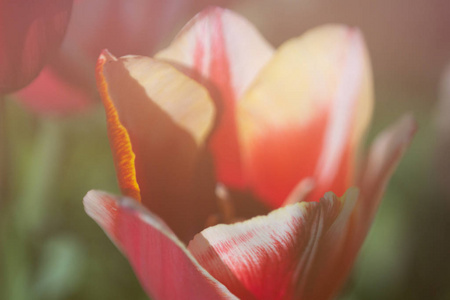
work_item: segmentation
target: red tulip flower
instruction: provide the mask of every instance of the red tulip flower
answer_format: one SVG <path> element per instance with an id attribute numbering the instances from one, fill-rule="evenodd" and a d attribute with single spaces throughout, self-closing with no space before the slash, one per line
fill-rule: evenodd
<path id="1" fill-rule="evenodd" d="M 62 42 L 70 16 L 73 0 L 38 0 L 34 1 L 18 0 L 0 0 L 0 95 L 12 92 L 21 88 L 30 83 L 39 73 L 50 57 L 55 52 Z"/>
<path id="2" fill-rule="evenodd" d="M 107 115 L 108 131 L 119 183 L 123 195 L 118 197 L 98 191 L 90 191 L 84 199 L 86 211 L 106 232 L 128 258 L 146 292 L 155 299 L 328 299 L 334 296 L 348 274 L 369 228 L 387 182 L 415 131 L 415 124 L 411 117 L 406 117 L 378 137 L 363 162 L 357 160 L 362 138 L 370 119 L 373 104 L 371 70 L 363 39 L 358 30 L 338 25 L 325 26 L 310 30 L 300 37 L 288 41 L 275 51 L 245 19 L 229 11 L 218 8 L 209 8 L 199 14 L 184 28 L 171 45 L 153 58 L 138 56 L 115 57 L 106 51 L 100 57 L 97 70 L 98 84 Z"/>

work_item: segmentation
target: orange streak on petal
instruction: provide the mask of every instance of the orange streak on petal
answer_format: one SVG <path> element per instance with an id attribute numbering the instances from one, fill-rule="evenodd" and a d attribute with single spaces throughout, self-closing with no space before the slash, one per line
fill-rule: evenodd
<path id="1" fill-rule="evenodd" d="M 128 132 L 120 121 L 118 113 L 108 93 L 108 86 L 103 73 L 103 66 L 110 60 L 115 60 L 117 59 L 106 50 L 104 50 L 98 60 L 96 68 L 97 86 L 104 106 L 107 119 L 107 123 L 108 133 L 118 180 L 122 193 L 122 194 L 133 198 L 141 202 L 140 189 L 136 178 L 135 161 L 135 157 Z"/>

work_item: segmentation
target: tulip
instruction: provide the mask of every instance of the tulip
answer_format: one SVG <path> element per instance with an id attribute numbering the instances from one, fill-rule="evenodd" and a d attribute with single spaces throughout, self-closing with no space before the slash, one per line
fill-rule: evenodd
<path id="1" fill-rule="evenodd" d="M 30 83 L 39 73 L 47 61 L 60 45 L 64 36 L 70 16 L 73 0 L 42 0 L 36 1 L 14 0 L 0 0 L 0 95 L 8 93 L 21 88 Z"/>
<path id="2" fill-rule="evenodd" d="M 100 57 L 97 68 L 98 87 L 105 107 L 109 137 L 122 196 L 115 196 L 99 191 L 90 191 L 84 199 L 85 210 L 105 231 L 128 258 L 146 292 L 155 299 L 328 299 L 336 294 L 349 272 L 369 228 L 389 178 L 413 136 L 415 123 L 411 116 L 406 116 L 376 139 L 365 160 L 358 165 L 357 154 L 372 111 L 372 85 L 369 59 L 359 30 L 338 25 L 329 25 L 310 30 L 300 37 L 288 41 L 275 51 L 246 20 L 230 11 L 212 7 L 201 12 L 185 26 L 171 45 L 153 58 L 138 56 L 115 57 L 105 50 Z"/>
<path id="3" fill-rule="evenodd" d="M 87 90 L 81 89 L 60 77 L 56 71 L 51 66 L 46 66 L 35 80 L 25 88 L 15 94 L 19 97 L 19 101 L 34 112 L 44 115 L 68 115 L 84 111 L 92 104 L 91 100 L 92 95 Z"/>

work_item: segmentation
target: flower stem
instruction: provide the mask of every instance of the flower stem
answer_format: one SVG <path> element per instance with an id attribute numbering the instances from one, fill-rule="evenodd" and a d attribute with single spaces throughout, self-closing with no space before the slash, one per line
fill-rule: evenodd
<path id="1" fill-rule="evenodd" d="M 25 232 L 33 233 L 39 231 L 39 227 L 42 226 L 52 198 L 52 192 L 57 181 L 62 151 L 63 145 L 62 140 L 62 127 L 58 120 L 48 119 L 41 120 L 33 150 L 32 159 L 24 179 L 22 187 L 18 196 L 19 202 L 18 201 L 17 214 L 26 213 L 26 218 L 21 218 L 21 222 L 22 227 Z"/>
<path id="2" fill-rule="evenodd" d="M 7 133 L 7 112 L 6 97 L 0 95 L 0 211 L 2 211 L 9 196 L 10 188 L 9 182 L 9 178 L 8 174 L 10 174 L 9 153 Z"/>
<path id="3" fill-rule="evenodd" d="M 5 284 L 7 295 L 6 299 L 24 300 L 33 298 L 33 267 L 37 264 L 32 262 L 31 247 L 39 238 L 39 233 L 45 225 L 47 212 L 49 208 L 49 201 L 53 201 L 52 196 L 59 168 L 62 151 L 62 132 L 60 124 L 54 120 L 39 120 L 36 138 L 31 150 L 31 159 L 21 182 L 20 188 L 8 207 L 8 211 L 2 223 L 2 238 L 5 245 L 4 268 Z"/>

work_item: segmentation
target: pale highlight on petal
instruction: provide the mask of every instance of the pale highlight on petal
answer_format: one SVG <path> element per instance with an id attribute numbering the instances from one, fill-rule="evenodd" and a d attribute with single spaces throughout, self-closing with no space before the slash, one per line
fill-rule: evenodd
<path id="1" fill-rule="evenodd" d="M 273 49 L 261 36 L 251 23 L 240 16 L 228 10 L 215 7 L 210 7 L 199 13 L 192 21 L 188 23 L 168 48 L 157 54 L 156 58 L 171 62 L 178 66 L 191 76 L 207 87 L 216 103 L 219 112 L 218 123 L 211 140 L 211 147 L 215 160 L 216 173 L 220 182 L 236 187 L 243 187 L 245 183 L 243 178 L 241 156 L 236 134 L 236 123 L 235 106 L 263 66 L 268 62 L 272 55 Z"/>
<path id="2" fill-rule="evenodd" d="M 205 229 L 190 242 L 188 248 L 201 265 L 213 276 L 225 285 L 229 290 L 242 299 L 317 299 L 304 297 L 305 293 L 314 282 L 310 280 L 312 273 L 315 277 L 317 272 L 326 272 L 327 265 L 321 265 L 322 269 L 316 269 L 318 251 L 326 248 L 328 256 L 333 256 L 334 249 L 328 245 L 333 244 L 341 238 L 343 229 L 346 228 L 347 221 L 357 197 L 357 192 L 351 190 L 346 197 L 340 200 L 330 192 L 319 202 L 304 202 L 284 207 L 272 212 L 266 216 L 256 217 L 247 221 L 230 225 L 219 225 Z"/>
<path id="3" fill-rule="evenodd" d="M 199 299 L 203 300 L 216 299 L 238 299 L 233 295 L 223 285 L 208 274 L 195 260 L 164 222 L 141 206 L 131 198 L 120 198 L 98 191 L 91 191 L 84 197 L 84 202 L 86 213 L 99 224 L 129 260 L 144 289 L 152 299 Z"/>
<path id="4" fill-rule="evenodd" d="M 273 48 L 261 35 L 253 25 L 244 18 L 232 11 L 216 7 L 209 7 L 201 12 L 190 21 L 177 36 L 169 47 L 156 54 L 155 58 L 175 63 L 198 73 L 205 82 L 209 80 L 219 85 L 226 83 L 214 76 L 219 76 L 217 60 L 223 60 L 222 71 L 227 73 L 232 85 L 226 87 L 218 86 L 219 91 L 225 88 L 231 89 L 234 101 L 238 101 L 261 69 L 270 59 L 274 52 Z"/>
<path id="5" fill-rule="evenodd" d="M 126 56 L 119 59 L 115 65 L 113 59 L 106 67 L 106 77 L 112 77 L 123 69 L 128 71 L 130 76 L 139 83 L 146 93 L 148 100 L 154 103 L 168 115 L 171 117 L 174 122 L 193 136 L 198 145 L 202 144 L 206 138 L 212 126 L 214 115 L 214 108 L 207 92 L 202 86 L 184 76 L 169 65 L 158 61 L 148 57 L 138 56 Z M 123 106 L 121 102 L 117 101 L 116 106 Z M 130 94 L 130 97 L 136 95 Z"/>
<path id="6" fill-rule="evenodd" d="M 373 102 L 370 66 L 363 39 L 358 30 L 345 27 L 328 25 L 311 30 L 300 37 L 289 41 L 282 45 L 258 77 L 237 107 L 238 111 L 239 129 L 246 175 L 252 186 L 263 199 L 274 208 L 280 206 L 297 183 L 304 178 L 313 177 L 316 182 L 316 191 L 310 201 L 317 201 L 324 192 L 331 190 L 341 195 L 351 183 L 354 158 L 359 143 L 370 119 Z"/>
<path id="7" fill-rule="evenodd" d="M 336 174 L 341 158 L 344 154 L 346 143 L 342 141 L 349 141 L 349 146 L 354 147 L 358 145 L 370 121 L 373 103 L 373 97 L 371 71 L 367 54 L 362 36 L 358 29 L 348 29 L 348 49 L 342 60 L 340 79 L 333 96 L 331 112 L 328 120 L 327 129 L 324 139 L 323 149 L 316 168 L 318 180 L 329 183 L 331 179 L 329 174 Z"/>
<path id="8" fill-rule="evenodd" d="M 202 182 L 203 195 L 195 194 L 195 182 L 201 158 L 201 151 L 214 121 L 214 107 L 206 89 L 168 64 L 150 58 L 137 56 L 128 56 L 117 59 L 105 52 L 100 59 L 99 78 L 99 86 L 108 116 L 108 129 L 119 181 L 124 194 L 142 200 L 144 205 L 163 218 L 178 235 L 182 239 L 188 240 L 202 228 L 208 215 L 214 210 L 215 203 L 208 198 L 208 187 Z M 190 214 L 185 213 L 195 205 L 201 206 Z M 214 194 L 214 184 L 211 179 L 210 190 Z"/>

